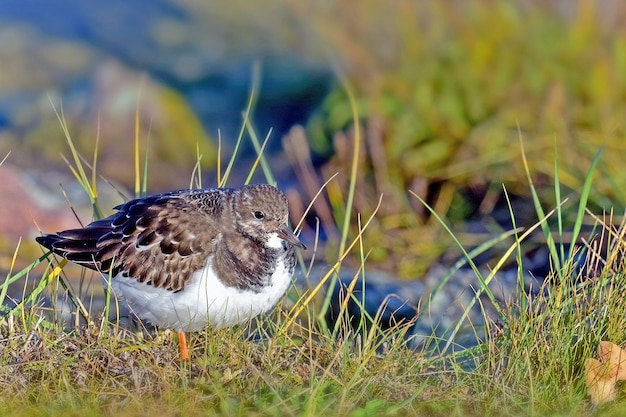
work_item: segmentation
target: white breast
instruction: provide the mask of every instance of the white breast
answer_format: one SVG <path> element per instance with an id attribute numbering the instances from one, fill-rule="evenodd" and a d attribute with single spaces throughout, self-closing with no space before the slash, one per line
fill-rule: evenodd
<path id="1" fill-rule="evenodd" d="M 110 281 L 116 296 L 126 302 L 131 310 L 141 319 L 159 327 L 180 331 L 200 331 L 209 324 L 217 328 L 230 326 L 244 322 L 272 308 L 280 299 L 288 288 L 291 278 L 283 260 L 279 263 L 268 284 L 258 292 L 225 286 L 215 275 L 210 267 L 211 259 L 209 259 L 205 268 L 195 273 L 182 291 L 175 292 L 141 283 L 135 279 L 118 275 Z"/>

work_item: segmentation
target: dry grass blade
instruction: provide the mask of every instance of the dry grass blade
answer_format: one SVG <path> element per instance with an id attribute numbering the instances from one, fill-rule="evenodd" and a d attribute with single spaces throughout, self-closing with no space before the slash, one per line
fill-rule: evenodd
<path id="1" fill-rule="evenodd" d="M 376 207 L 376 208 L 370 217 L 364 224 L 362 230 L 348 246 L 341 256 L 329 270 L 314 288 L 303 294 L 295 305 L 291 310 L 289 314 L 290 317 L 281 329 L 282 331 L 286 331 L 314 298 L 319 291 L 324 287 L 326 283 L 331 277 L 336 276 L 337 271 L 340 267 L 344 259 L 357 244 L 359 244 L 361 236 L 375 216 L 382 202 L 382 196 L 381 196 Z"/>

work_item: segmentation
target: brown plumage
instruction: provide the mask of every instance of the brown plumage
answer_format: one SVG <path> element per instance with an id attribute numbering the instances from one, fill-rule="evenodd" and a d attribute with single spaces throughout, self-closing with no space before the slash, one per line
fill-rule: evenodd
<path id="1" fill-rule="evenodd" d="M 287 204 L 285 195 L 274 187 L 267 185 L 252 185 L 236 189 L 181 190 L 137 199 L 115 207 L 116 213 L 104 219 L 95 221 L 83 228 L 63 231 L 38 237 L 37 241 L 57 254 L 73 262 L 115 277 L 119 274 L 134 278 L 143 283 L 173 291 L 179 291 L 184 288 L 192 273 L 202 268 L 211 254 L 220 253 L 213 263 L 219 277 L 225 285 L 246 288 L 252 288 L 264 285 L 263 281 L 277 256 L 272 255 L 273 249 L 261 244 L 272 232 L 288 242 L 286 258 L 293 259 L 293 245 L 305 247 L 287 228 Z"/>

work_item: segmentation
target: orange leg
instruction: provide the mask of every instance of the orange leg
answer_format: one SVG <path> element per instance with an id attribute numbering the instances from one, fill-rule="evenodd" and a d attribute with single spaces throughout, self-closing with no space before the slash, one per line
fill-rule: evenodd
<path id="1" fill-rule="evenodd" d="M 185 332 L 178 332 L 178 337 L 180 349 L 181 360 L 186 361 L 190 360 L 189 359 L 189 351 L 187 343 L 186 334 Z"/>

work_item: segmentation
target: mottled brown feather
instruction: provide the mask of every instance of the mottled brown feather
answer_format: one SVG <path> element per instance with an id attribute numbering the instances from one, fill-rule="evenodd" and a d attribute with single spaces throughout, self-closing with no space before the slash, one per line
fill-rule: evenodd
<path id="1" fill-rule="evenodd" d="M 286 196 L 277 189 L 268 185 L 255 185 L 234 189 L 183 190 L 133 200 L 116 207 L 117 212 L 105 219 L 96 221 L 81 229 L 74 229 L 38 237 L 39 243 L 71 261 L 113 276 L 121 274 L 147 284 L 173 291 L 182 291 L 192 274 L 206 266 L 208 257 L 214 255 L 213 266 L 219 279 L 227 286 L 256 290 L 267 284 L 278 259 L 286 259 L 288 270 L 292 270 L 295 264 L 294 245 L 305 247 L 286 229 L 288 212 Z M 282 248 L 269 248 L 265 244 L 272 234 L 286 240 Z M 256 216 L 261 210 L 262 218 Z"/>
<path id="2" fill-rule="evenodd" d="M 216 212 L 221 211 L 220 207 L 210 207 L 196 203 L 210 201 L 213 205 L 223 200 L 219 198 L 199 199 L 193 198 L 193 194 L 200 191 L 179 191 L 130 201 L 117 207 L 117 212 L 109 217 L 92 223 L 81 229 L 72 229 L 55 234 L 42 236 L 37 239 L 40 243 L 67 259 L 89 268 L 107 273 L 111 271 L 113 276 L 121 273 L 152 285 L 176 291 L 183 289 L 192 272 L 202 268 L 211 252 L 211 242 L 218 232 L 218 223 L 215 219 Z M 217 189 L 202 192 L 209 195 L 222 195 L 230 191 Z M 197 238 L 205 242 L 203 246 L 192 243 Z"/>

